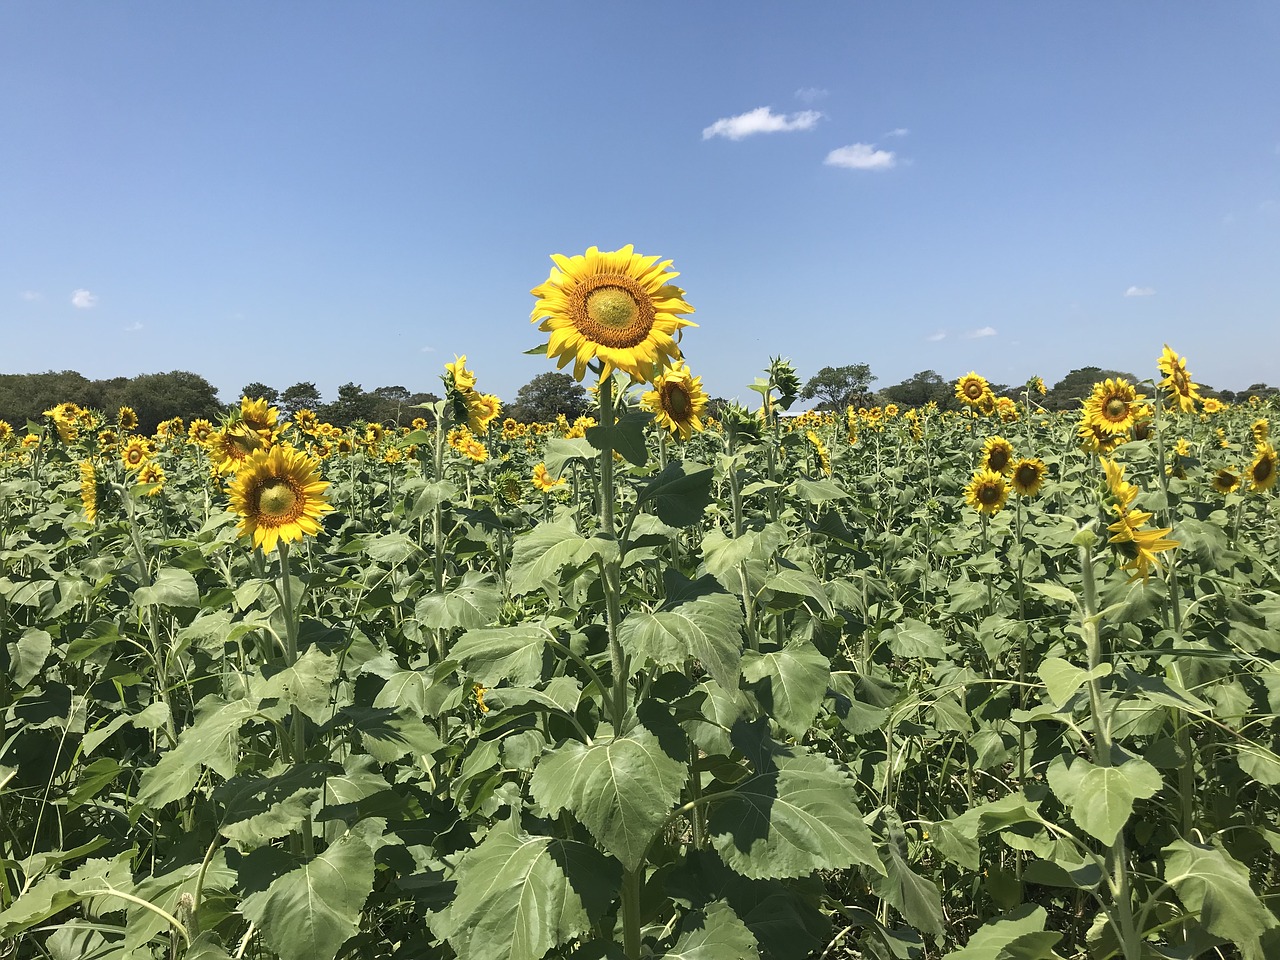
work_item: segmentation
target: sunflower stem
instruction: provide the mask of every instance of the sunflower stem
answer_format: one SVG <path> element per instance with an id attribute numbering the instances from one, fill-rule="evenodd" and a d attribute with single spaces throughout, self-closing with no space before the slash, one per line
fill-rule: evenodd
<path id="1" fill-rule="evenodd" d="M 601 561 L 600 566 L 606 604 L 607 629 L 612 671 L 612 711 L 615 734 L 620 733 L 626 715 L 627 699 L 627 682 L 626 659 L 618 638 L 618 630 L 621 617 L 620 606 L 620 581 L 617 561 Z M 615 426 L 615 411 L 612 375 L 601 374 L 599 389 L 600 421 L 604 428 L 600 433 L 600 517 L 601 535 L 608 539 L 616 539 L 614 507 L 615 485 L 612 432 Z"/>
<path id="2" fill-rule="evenodd" d="M 278 542 L 280 566 L 281 599 L 286 631 L 285 660 L 286 669 L 296 664 L 298 656 L 298 619 L 293 593 L 288 544 L 282 540 Z M 291 707 L 292 755 L 294 763 L 299 766 L 305 762 L 306 744 L 306 719 L 296 705 Z M 309 859 L 314 855 L 311 815 L 309 811 L 304 815 L 301 830 L 302 853 Z"/>

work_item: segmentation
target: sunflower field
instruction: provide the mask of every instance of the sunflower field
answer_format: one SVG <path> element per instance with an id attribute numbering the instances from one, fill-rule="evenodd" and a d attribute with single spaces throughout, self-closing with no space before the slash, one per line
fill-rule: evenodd
<path id="1" fill-rule="evenodd" d="M 1002 398 L 974 371 L 954 384 L 961 412 L 882 407 L 792 414 L 801 383 L 787 360 L 774 359 L 750 387 L 760 402 L 708 414 L 708 399 L 682 351 L 692 308 L 669 263 L 624 249 L 563 258 L 533 293 L 545 354 L 594 391 L 590 417 L 535 425 L 511 421 L 462 356 L 443 370 L 446 396 L 407 432 L 375 423 L 343 430 L 247 396 L 219 423 L 170 421 L 142 437 L 134 413 L 59 405 L 21 431 L 0 422 L 0 957 L 76 960 L 412 958 L 638 960 L 1242 958 L 1280 958 L 1280 527 L 1271 400 L 1228 405 L 1201 395 L 1181 356 L 1164 346 L 1144 384 L 1108 378 L 1071 414 L 1044 411 L 1040 378 Z"/>

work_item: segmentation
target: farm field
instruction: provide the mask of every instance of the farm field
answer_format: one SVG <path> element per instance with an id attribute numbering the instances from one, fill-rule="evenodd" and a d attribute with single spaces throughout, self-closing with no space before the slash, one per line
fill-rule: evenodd
<path id="1" fill-rule="evenodd" d="M 1280 956 L 1280 725 L 1280 533 L 1272 400 L 1228 404 L 1200 397 L 1181 356 L 1156 343 L 1145 383 L 1105 378 L 1077 412 L 1045 411 L 1039 377 L 1000 399 L 976 371 L 954 383 L 959 411 L 886 406 L 793 414 L 800 380 L 785 359 L 773 360 L 750 387 L 759 402 L 708 413 L 706 395 L 676 343 L 690 308 L 655 258 L 594 251 L 559 265 L 534 295 L 549 354 L 595 391 L 589 417 L 529 425 L 508 418 L 463 357 L 443 369 L 444 398 L 406 432 L 376 423 L 341 429 L 247 396 L 219 423 L 169 421 L 142 437 L 129 413 L 60 405 L 24 430 L 0 425 L 0 956 L 67 958 L 627 958 L 1266 958 Z"/>

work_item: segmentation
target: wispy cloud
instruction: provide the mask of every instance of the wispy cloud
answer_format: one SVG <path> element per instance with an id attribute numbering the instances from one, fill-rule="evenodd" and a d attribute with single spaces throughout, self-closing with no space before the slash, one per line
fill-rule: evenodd
<path id="1" fill-rule="evenodd" d="M 878 149 L 874 144 L 855 143 L 831 151 L 825 159 L 824 164 L 850 169 L 863 170 L 886 170 L 894 167 L 897 162 L 895 152 Z"/>
<path id="2" fill-rule="evenodd" d="M 930 342 L 937 342 L 947 338 L 947 332 L 944 330 L 940 330 L 924 338 Z"/>
<path id="3" fill-rule="evenodd" d="M 129 333 L 141 331 L 144 326 L 141 322 L 134 322 L 134 323 L 123 328 L 124 332 L 129 332 Z"/>
<path id="4" fill-rule="evenodd" d="M 807 110 L 792 114 L 775 114 L 766 106 L 736 116 L 719 119 L 702 131 L 703 140 L 721 136 L 736 141 L 755 134 L 796 131 L 812 129 L 823 115 L 819 111 Z"/>
<path id="5" fill-rule="evenodd" d="M 1155 295 L 1156 291 L 1151 287 L 1130 286 L 1124 293 L 1124 297 L 1147 297 Z"/>
<path id="6" fill-rule="evenodd" d="M 85 289 L 78 289 L 73 292 L 70 303 L 78 309 L 90 309 L 97 305 L 98 299 L 96 295 Z"/>
<path id="7" fill-rule="evenodd" d="M 420 348 L 420 352 L 425 353 L 432 353 L 436 352 L 436 348 L 432 346 L 427 345 Z"/>
<path id="8" fill-rule="evenodd" d="M 997 331 L 994 327 L 988 326 L 966 332 L 964 336 L 968 339 L 975 339 L 989 337 L 997 335 Z"/>
<path id="9" fill-rule="evenodd" d="M 827 89 L 815 87 L 807 87 L 796 90 L 795 96 L 802 101 L 810 103 L 823 98 L 830 94 Z"/>
<path id="10" fill-rule="evenodd" d="M 897 127 L 883 135 L 886 137 L 905 137 L 910 133 L 909 129 L 904 127 Z"/>
<path id="11" fill-rule="evenodd" d="M 22 300 L 29 302 L 39 301 L 43 299 L 42 294 L 36 291 L 26 290 L 21 292 L 20 296 Z"/>

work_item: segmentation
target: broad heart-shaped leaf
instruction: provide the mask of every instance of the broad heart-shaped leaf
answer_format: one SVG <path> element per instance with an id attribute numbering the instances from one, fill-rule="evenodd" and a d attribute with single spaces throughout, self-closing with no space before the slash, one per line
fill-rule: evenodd
<path id="1" fill-rule="evenodd" d="M 711 499 L 711 488 L 714 476 L 714 468 L 695 462 L 673 461 L 638 491 L 638 507 L 646 503 L 652 503 L 654 511 L 663 522 L 675 527 L 689 526 L 698 522 Z"/>
<path id="2" fill-rule="evenodd" d="M 358 931 L 363 906 L 372 889 L 374 874 L 374 853 L 365 838 L 353 831 L 338 839 L 322 853 L 277 877 L 266 889 L 250 894 L 241 902 L 241 913 L 261 928 L 266 944 L 283 960 L 332 960 L 343 943 Z"/>
<path id="3" fill-rule="evenodd" d="M 192 574 L 185 569 L 166 567 L 158 571 L 151 585 L 140 587 L 133 593 L 133 603 L 139 608 L 154 605 L 162 605 L 172 607 L 199 607 L 200 603 L 199 589 Z"/>
<path id="4" fill-rule="evenodd" d="M 449 908 L 427 919 L 432 930 L 440 939 L 448 939 L 461 960 L 539 960 L 553 948 L 583 934 L 607 911 L 622 883 L 619 865 L 585 843 L 528 835 L 509 819 L 492 827 L 479 846 L 462 855 L 455 868 L 456 891 Z"/>
<path id="5" fill-rule="evenodd" d="M 754 960 L 759 957 L 757 941 L 745 924 L 725 901 L 716 901 L 702 910 L 686 914 L 681 923 L 681 934 L 674 946 L 663 955 L 663 960 Z"/>
<path id="6" fill-rule="evenodd" d="M 561 567 L 579 562 L 587 541 L 579 534 L 569 520 L 541 524 L 514 539 L 510 572 L 510 588 L 513 595 L 519 596 L 540 588 L 544 581 L 557 579 Z"/>
<path id="7" fill-rule="evenodd" d="M 1061 934 L 1044 931 L 1047 914 L 1043 907 L 1023 905 L 1000 918 L 987 923 L 973 934 L 966 946 L 947 953 L 942 960 L 1062 960 L 1052 948 L 1061 938 Z"/>
<path id="8" fill-rule="evenodd" d="M 752 774 L 734 785 L 725 785 L 711 805 L 708 821 L 713 845 L 728 866 L 752 879 L 802 877 L 817 869 L 840 869 L 860 862 L 879 874 L 884 873 L 869 830 L 858 812 L 853 780 L 824 756 L 803 747 L 778 744 L 767 736 L 767 721 L 736 723 L 731 739 L 752 765 Z"/>
<path id="9" fill-rule="evenodd" d="M 882 846 L 881 857 L 886 876 L 872 879 L 872 887 L 879 896 L 893 907 L 916 929 L 935 937 L 941 937 L 944 932 L 941 899 L 938 887 L 931 881 L 914 872 L 894 842 Z"/>
<path id="10" fill-rule="evenodd" d="M 1110 674 L 1112 666 L 1108 663 L 1101 663 L 1091 671 L 1078 667 L 1062 658 L 1048 657 L 1041 664 L 1038 671 L 1040 677 L 1045 683 L 1051 701 L 1057 706 L 1061 706 L 1071 699 L 1082 684 L 1091 679 L 1099 678 Z"/>
<path id="11" fill-rule="evenodd" d="M 1255 893 L 1248 869 L 1218 845 L 1199 845 L 1180 839 L 1164 848 L 1165 858 L 1164 879 L 1175 891 L 1186 908 L 1199 916 L 1200 923 L 1212 933 L 1237 944 L 1246 960 L 1266 960 L 1259 940 L 1264 933 L 1280 924 Z"/>
<path id="12" fill-rule="evenodd" d="M 576 438 L 570 439 L 559 438 L 548 441 L 544 451 L 544 460 L 548 474 L 553 478 L 561 478 L 568 463 L 576 461 L 584 462 L 597 459 L 598 453 L 585 438 Z"/>
<path id="13" fill-rule="evenodd" d="M 749 650 L 742 656 L 742 674 L 748 682 L 762 685 L 756 688 L 756 696 L 766 714 L 773 717 L 788 734 L 800 740 L 810 727 L 819 710 L 830 680 L 830 663 L 809 641 L 790 643 L 779 651 L 762 654 Z"/>
<path id="14" fill-rule="evenodd" d="M 11 662 L 12 678 L 18 689 L 25 687 L 40 672 L 52 648 L 52 637 L 47 631 L 29 626 L 18 639 L 15 646 L 15 654 Z"/>
<path id="15" fill-rule="evenodd" d="M 329 719 L 333 711 L 331 700 L 332 689 L 339 672 L 339 659 L 323 653 L 319 647 L 312 647 L 300 656 L 292 666 L 274 673 L 269 677 L 251 682 L 251 691 L 263 701 L 275 700 L 284 706 L 295 707 L 316 724 L 323 723 Z M 261 703 L 265 713 L 268 704 Z"/>
<path id="16" fill-rule="evenodd" d="M 216 790 L 214 796 L 225 808 L 219 830 L 222 835 L 252 848 L 272 839 L 286 836 L 296 829 L 324 788 L 327 774 L 341 769 L 336 763 L 322 764 L 313 763 L 287 766 L 267 776 L 247 774 L 233 778 Z"/>
<path id="17" fill-rule="evenodd" d="M 461 662 L 469 674 L 486 686 L 496 686 L 500 680 L 507 679 L 519 686 L 532 686 L 541 679 L 543 651 L 550 635 L 545 628 L 531 625 L 469 630 L 454 645 L 450 653 L 450 658 Z"/>
<path id="18" fill-rule="evenodd" d="M 598 450 L 603 450 L 606 444 L 636 466 L 643 467 L 647 464 L 647 447 L 644 430 L 646 425 L 653 419 L 652 413 L 636 410 L 631 410 L 622 414 L 613 425 L 601 424 L 587 428 L 584 433 L 585 437 L 590 444 Z"/>
<path id="19" fill-rule="evenodd" d="M 605 850 L 617 858 L 627 870 L 634 870 L 643 863 L 647 847 L 679 797 L 688 773 L 685 764 L 665 753 L 658 738 L 642 726 L 636 726 L 624 737 L 597 741 L 588 746 L 576 741 L 563 744 L 541 757 L 530 784 L 534 798 L 551 817 L 567 808 L 589 831 Z"/>
<path id="20" fill-rule="evenodd" d="M 739 537 L 729 537 L 717 528 L 713 528 L 706 533 L 702 542 L 702 552 L 707 571 L 730 590 L 741 590 L 741 585 L 737 570 L 739 564 L 747 560 L 769 560 L 787 539 L 786 530 L 779 523 L 769 523 L 759 531 L 746 531 Z"/>
<path id="21" fill-rule="evenodd" d="M 197 782 L 201 767 L 209 767 L 225 779 L 233 776 L 237 755 L 240 725 L 258 713 L 257 699 L 244 699 L 228 702 L 215 695 L 208 695 L 197 706 L 197 721 L 181 733 L 175 746 L 169 749 L 155 766 L 143 772 L 135 806 L 138 811 L 159 807 L 189 794 Z"/>
<path id="22" fill-rule="evenodd" d="M 1162 786 L 1162 779 L 1157 769 L 1143 759 L 1130 758 L 1118 766 L 1097 767 L 1082 758 L 1074 758 L 1069 766 L 1060 760 L 1052 762 L 1047 771 L 1050 786 L 1058 797 L 1071 808 L 1072 817 L 1080 827 L 1105 844 L 1111 845 L 1132 814 L 1134 801 L 1154 795 Z"/>
<path id="23" fill-rule="evenodd" d="M 416 615 L 425 627 L 433 629 L 450 629 L 457 628 L 472 629 L 491 625 L 497 620 L 502 608 L 502 593 L 491 574 L 484 574 L 477 571 L 467 571 L 458 585 L 445 594 L 432 593 L 421 597 L 416 606 Z"/>
<path id="24" fill-rule="evenodd" d="M 784 566 L 766 580 L 763 587 L 772 593 L 772 597 L 765 602 L 769 609 L 779 610 L 790 609 L 803 603 L 805 599 L 812 599 L 829 616 L 833 615 L 834 610 L 826 590 L 818 579 L 811 572 L 792 565 Z"/>
<path id="25" fill-rule="evenodd" d="M 692 598 L 650 613 L 635 610 L 623 620 L 619 632 L 620 642 L 639 670 L 648 659 L 664 667 L 681 668 L 689 658 L 698 659 L 721 687 L 730 690 L 737 690 L 743 642 L 741 630 L 744 618 L 739 598 L 717 590 L 708 578 L 694 582 L 706 592 L 692 593 Z"/>
<path id="26" fill-rule="evenodd" d="M 0 938 L 10 939 L 60 913 L 79 902 L 112 889 L 131 891 L 133 884 L 129 863 L 137 848 L 132 848 L 109 860 L 97 859 L 89 860 L 64 877 L 57 870 L 42 877 L 12 902 L 8 908 L 0 912 Z M 125 902 L 117 900 L 111 907 L 122 909 Z"/>

